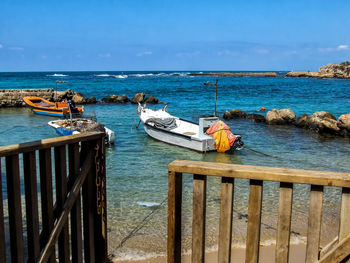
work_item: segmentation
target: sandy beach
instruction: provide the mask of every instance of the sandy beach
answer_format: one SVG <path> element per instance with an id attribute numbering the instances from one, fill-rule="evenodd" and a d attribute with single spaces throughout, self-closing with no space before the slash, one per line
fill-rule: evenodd
<path id="1" fill-rule="evenodd" d="M 305 262 L 306 244 L 295 244 L 295 245 L 291 245 L 290 249 L 289 262 L 292 263 Z M 260 246 L 260 254 L 259 263 L 269 263 L 275 261 L 275 245 L 269 246 Z M 113 262 L 118 263 L 163 263 L 167 261 L 167 257 L 154 257 L 156 258 L 151 258 L 139 260 L 120 260 L 114 259 Z M 245 248 L 232 248 L 231 257 L 231 263 L 245 263 Z M 218 256 L 217 251 L 212 252 L 206 252 L 205 262 L 216 263 Z M 182 255 L 182 263 L 191 263 L 191 255 Z"/>

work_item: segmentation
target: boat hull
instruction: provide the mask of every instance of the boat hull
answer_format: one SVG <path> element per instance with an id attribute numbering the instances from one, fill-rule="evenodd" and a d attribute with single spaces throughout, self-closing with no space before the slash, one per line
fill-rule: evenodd
<path id="1" fill-rule="evenodd" d="M 151 137 L 157 140 L 170 144 L 175 145 L 186 148 L 201 152 L 215 151 L 215 139 L 211 137 L 207 136 L 208 138 L 199 139 L 189 135 L 175 133 L 168 130 L 164 130 L 144 123 L 144 129 L 147 134 Z"/>

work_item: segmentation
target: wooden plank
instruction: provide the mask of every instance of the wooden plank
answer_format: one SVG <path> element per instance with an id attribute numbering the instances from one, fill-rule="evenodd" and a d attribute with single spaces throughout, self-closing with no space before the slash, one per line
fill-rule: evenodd
<path id="1" fill-rule="evenodd" d="M 70 191 L 66 201 L 63 206 L 63 212 L 58 219 L 56 224 L 49 237 L 48 241 L 45 245 L 44 249 L 43 249 L 39 259 L 37 262 L 42 263 L 46 263 L 51 254 L 52 249 L 54 248 L 60 234 L 65 224 L 67 224 L 69 214 L 79 195 L 80 190 L 83 184 L 87 179 L 91 167 L 92 161 L 92 156 L 91 151 L 85 160 L 80 173 L 72 188 L 72 191 Z M 95 262 L 93 258 L 89 258 L 89 261 L 85 262 Z"/>
<path id="2" fill-rule="evenodd" d="M 193 211 L 192 234 L 192 262 L 204 262 L 205 256 L 205 233 L 206 211 L 206 195 L 207 177 L 203 175 L 193 175 Z"/>
<path id="3" fill-rule="evenodd" d="M 167 251 L 168 263 L 174 263 L 181 262 L 181 217 L 182 195 L 182 174 L 174 172 L 170 170 L 168 172 L 168 232 Z"/>
<path id="4" fill-rule="evenodd" d="M 86 132 L 86 133 L 75 135 L 56 137 L 48 139 L 44 139 L 31 142 L 24 143 L 5 146 L 0 147 L 0 157 L 5 157 L 5 156 L 28 152 L 36 150 L 40 150 L 74 143 L 83 142 L 91 140 L 101 139 L 105 136 L 105 132 Z"/>
<path id="5" fill-rule="evenodd" d="M 335 246 L 325 255 L 319 261 L 315 261 L 315 262 L 322 263 L 326 263 L 341 262 L 349 255 L 350 247 L 350 234 L 345 237 Z"/>
<path id="6" fill-rule="evenodd" d="M 7 192 L 8 196 L 9 223 L 10 229 L 11 256 L 11 262 L 19 262 L 23 263 L 24 258 L 23 229 L 22 223 L 21 198 L 20 180 L 19 163 L 19 155 L 14 155 L 12 156 L 7 156 L 6 160 Z"/>
<path id="7" fill-rule="evenodd" d="M 247 237 L 246 244 L 246 258 L 245 262 L 253 263 L 254 262 L 258 262 L 259 258 L 260 238 L 261 214 L 262 204 L 263 181 L 257 180 L 250 180 L 250 192 L 249 196 L 248 219 Z"/>
<path id="8" fill-rule="evenodd" d="M 310 196 L 309 216 L 308 225 L 307 241 L 306 254 L 306 263 L 316 262 L 318 259 L 319 250 L 320 246 L 320 236 L 321 230 L 322 214 L 323 192 L 323 186 L 311 185 Z"/>
<path id="9" fill-rule="evenodd" d="M 220 213 L 219 233 L 218 256 L 218 262 L 223 263 L 227 263 L 231 262 L 231 251 L 232 229 L 233 206 L 234 192 L 234 179 L 232 178 L 223 177 L 221 180 L 221 190 Z"/>
<path id="10" fill-rule="evenodd" d="M 28 262 L 36 262 L 39 256 L 40 252 L 39 227 L 38 197 L 37 184 L 36 161 L 36 156 L 35 151 L 23 153 L 24 180 L 25 182 L 25 193 L 26 209 L 27 231 L 28 260 Z"/>
<path id="11" fill-rule="evenodd" d="M 285 183 L 280 183 L 279 204 L 278 224 L 277 229 L 276 247 L 275 256 L 276 262 L 285 263 L 289 261 L 290 238 L 291 222 L 292 208 L 293 188 L 293 184 Z"/>
<path id="12" fill-rule="evenodd" d="M 0 262 L 6 262 L 6 249 L 5 234 L 4 221 L 3 202 L 3 195 L 2 178 L 1 159 L 0 157 Z"/>
<path id="13" fill-rule="evenodd" d="M 316 171 L 296 169 L 278 168 L 259 166 L 254 166 L 231 164 L 208 162 L 191 161 L 181 160 L 177 160 L 169 164 L 169 169 L 175 172 L 184 173 L 210 175 L 224 177 L 241 178 L 258 180 L 283 182 L 290 183 L 311 184 L 329 186 L 350 187 L 350 173 L 329 172 L 323 171 Z"/>
<path id="14" fill-rule="evenodd" d="M 55 158 L 55 168 L 56 190 L 56 209 L 58 214 L 61 214 L 63 211 L 63 205 L 66 200 L 67 192 L 68 192 L 67 187 L 67 181 L 66 150 L 66 146 L 59 146 L 54 148 Z M 70 262 L 69 239 L 69 235 L 68 224 L 66 224 L 62 227 L 62 231 L 59 236 L 58 241 L 59 262 L 67 263 Z"/>
<path id="15" fill-rule="evenodd" d="M 72 208 L 71 213 L 71 244 L 72 258 L 72 262 L 83 263 L 82 253 L 83 249 L 82 240 L 82 224 L 81 219 L 82 221 L 81 212 L 81 191 L 79 191 L 78 196 Z M 69 167 L 69 189 L 71 192 L 72 187 L 78 176 L 79 172 L 80 164 L 80 160 L 79 143 L 76 143 L 68 145 Z"/>
<path id="16" fill-rule="evenodd" d="M 340 241 L 345 238 L 349 233 L 350 235 L 350 188 L 342 188 L 342 197 L 341 206 L 340 219 L 339 238 Z"/>
<path id="17" fill-rule="evenodd" d="M 94 228 L 95 224 L 94 219 L 95 219 L 94 214 L 96 210 L 96 185 L 94 179 L 94 172 L 95 166 L 92 162 L 92 166 L 89 170 L 85 181 L 82 188 L 83 204 L 83 223 L 84 229 L 83 227 L 84 239 L 84 256 L 85 262 L 94 262 L 95 258 L 95 251 Z M 88 153 L 92 153 L 92 149 L 95 146 L 88 142 L 82 142 L 81 147 L 81 160 L 85 160 Z"/>
<path id="18" fill-rule="evenodd" d="M 51 231 L 54 226 L 54 217 L 53 200 L 52 177 L 51 151 L 51 148 L 47 148 L 39 151 L 40 180 L 41 198 L 42 220 L 42 230 L 41 234 L 40 247 L 44 248 L 46 244 L 49 239 Z M 49 259 L 50 263 L 56 263 L 55 256 L 55 248 L 53 247 L 51 252 L 51 256 Z"/>

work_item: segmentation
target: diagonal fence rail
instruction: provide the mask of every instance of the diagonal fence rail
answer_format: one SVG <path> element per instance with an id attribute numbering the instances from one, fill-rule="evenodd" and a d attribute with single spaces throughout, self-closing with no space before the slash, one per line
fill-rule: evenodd
<path id="1" fill-rule="evenodd" d="M 218 263 L 231 262 L 231 248 L 233 213 L 234 183 L 237 178 L 249 179 L 249 199 L 245 262 L 259 262 L 259 257 L 263 188 L 263 181 L 272 181 L 280 183 L 279 192 L 279 204 L 275 254 L 275 262 L 289 262 L 293 191 L 293 184 L 310 184 L 309 218 L 308 223 L 305 262 L 309 263 L 322 262 L 341 262 L 347 259 L 350 253 L 350 173 L 342 173 L 266 167 L 191 161 L 177 160 L 168 165 L 168 179 L 169 183 L 168 192 L 168 263 L 181 262 L 181 233 L 182 223 L 181 219 L 182 201 L 183 174 L 193 174 L 192 256 L 192 262 L 204 262 L 205 256 L 205 224 L 207 185 L 207 176 L 217 176 L 221 178 L 220 212 L 218 249 Z M 340 218 L 340 227 L 338 237 L 321 250 L 320 243 L 324 186 L 342 187 Z"/>
<path id="2" fill-rule="evenodd" d="M 104 133 L 87 133 L 85 134 L 61 137 L 14 145 L 0 147 L 0 170 L 1 174 L 0 187 L 0 262 L 57 262 L 104 262 L 107 257 L 106 180 Z"/>

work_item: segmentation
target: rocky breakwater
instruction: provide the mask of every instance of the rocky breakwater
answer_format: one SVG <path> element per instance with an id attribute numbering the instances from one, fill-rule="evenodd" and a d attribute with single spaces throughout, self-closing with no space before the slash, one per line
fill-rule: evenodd
<path id="1" fill-rule="evenodd" d="M 187 75 L 192 76 L 214 76 L 233 77 L 251 76 L 262 77 L 277 77 L 277 73 L 275 72 L 208 72 L 204 73 L 200 72 L 201 73 L 190 73 Z"/>
<path id="2" fill-rule="evenodd" d="M 289 72 L 284 76 L 289 77 L 303 77 L 324 78 L 343 78 L 347 79 L 350 78 L 350 62 L 343 62 L 339 64 L 330 64 L 323 66 L 317 71 L 293 71 Z"/>
<path id="3" fill-rule="evenodd" d="M 308 114 L 302 114 L 296 120 L 296 114 L 290 109 L 273 109 L 267 112 L 266 117 L 260 114 L 248 114 L 243 111 L 236 109 L 232 109 L 234 110 L 224 112 L 223 118 L 227 120 L 238 118 L 251 119 L 256 122 L 265 123 L 269 125 L 293 125 L 297 127 L 311 130 L 316 132 L 320 134 L 329 134 L 333 135 L 346 137 L 350 137 L 350 113 L 341 115 L 338 119 L 330 113 L 324 111 L 316 112 L 309 116 Z"/>
<path id="4" fill-rule="evenodd" d="M 105 98 L 102 99 L 102 102 L 106 103 L 110 103 L 123 104 L 131 102 L 133 104 L 144 103 L 151 104 L 155 104 L 159 103 L 159 102 L 158 98 L 151 96 L 146 97 L 146 94 L 144 93 L 136 93 L 131 100 L 125 94 L 121 96 L 119 95 L 109 95 L 109 97 Z"/>
<path id="5" fill-rule="evenodd" d="M 85 98 L 81 93 L 75 92 L 71 90 L 61 91 L 57 91 L 57 92 L 53 89 L 2 89 L 0 92 L 0 107 L 22 107 L 26 106 L 22 98 L 28 96 L 36 97 L 40 97 L 50 101 L 61 101 L 67 99 L 67 100 L 72 99 L 78 104 L 82 104 L 95 103 L 97 102 L 96 98 L 92 97 L 93 98 Z"/>

